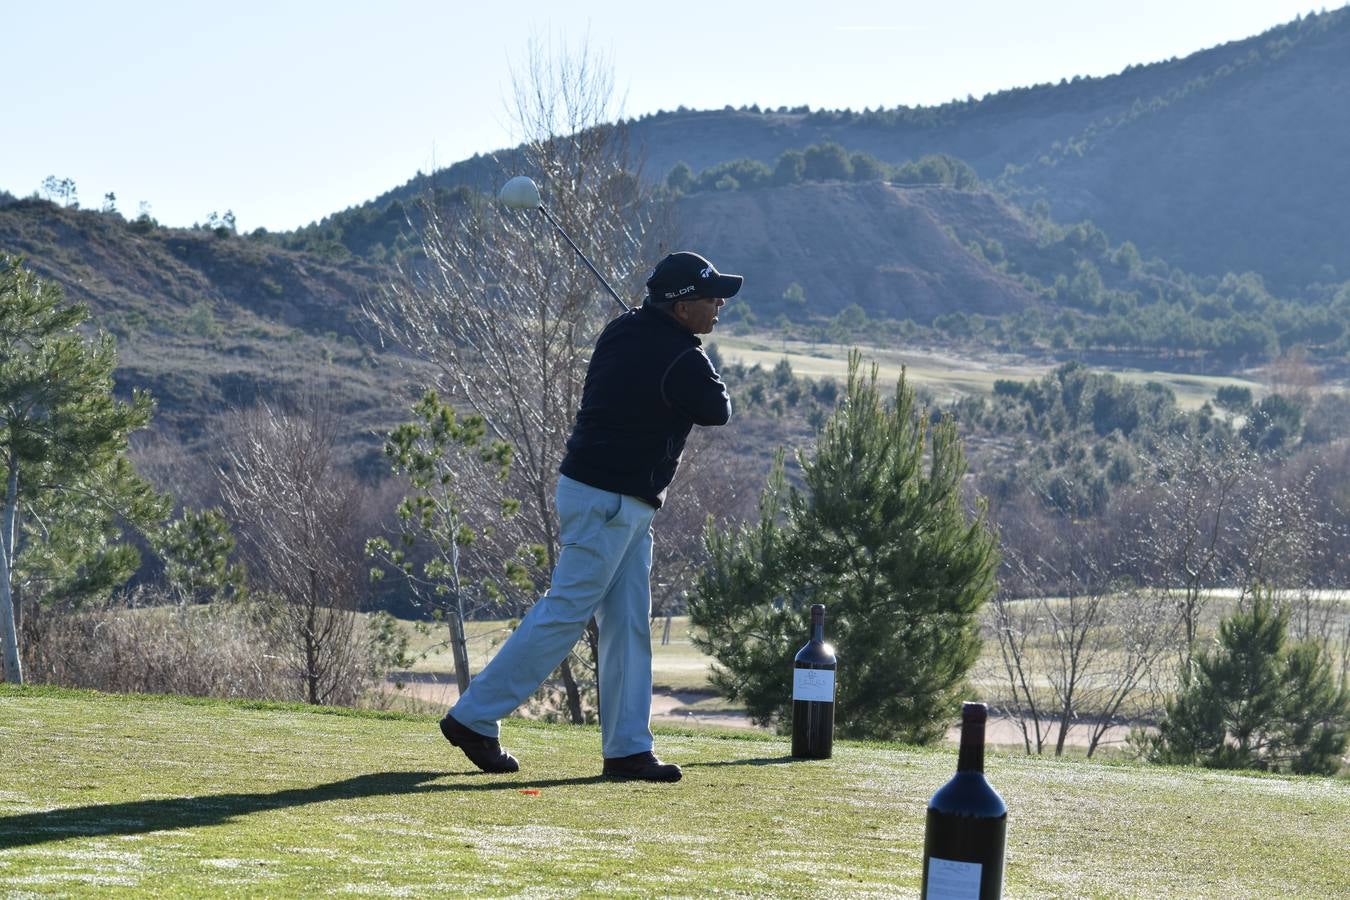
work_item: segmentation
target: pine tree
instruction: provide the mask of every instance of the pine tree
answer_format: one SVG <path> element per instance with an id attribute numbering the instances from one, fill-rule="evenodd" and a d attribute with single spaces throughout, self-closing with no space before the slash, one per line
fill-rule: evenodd
<path id="1" fill-rule="evenodd" d="M 112 392 L 116 355 L 112 337 L 102 334 L 88 341 L 77 330 L 88 314 L 82 305 L 66 305 L 59 286 L 41 281 L 13 258 L 0 257 L 0 475 L 4 479 L 0 494 L 0 644 L 7 681 L 22 682 L 17 629 L 24 594 L 33 602 L 56 593 L 70 600 L 103 593 L 129 579 L 140 560 L 135 548 L 120 541 L 122 521 L 150 529 L 166 518 L 168 502 L 135 473 L 125 455 L 129 433 L 150 421 L 152 401 L 139 392 L 129 404 L 114 399 Z"/>
<path id="2" fill-rule="evenodd" d="M 717 660 L 713 684 L 730 698 L 742 700 L 755 721 L 789 726 L 791 657 L 806 638 L 810 604 L 826 604 L 830 638 L 839 655 L 837 726 L 842 736 L 927 742 L 940 738 L 965 686 L 965 677 L 979 652 L 977 613 L 993 592 L 997 544 L 982 514 L 971 516 L 962 502 L 964 454 L 952 421 L 936 423 L 915 409 L 913 393 L 901 374 L 892 406 L 882 403 L 875 366 L 864 379 L 857 352 L 851 355 L 845 400 L 824 429 L 812 458 L 799 457 L 803 487 L 787 488 L 781 455 L 761 501 L 761 521 L 734 534 L 706 533 L 710 561 L 690 605 L 696 645 Z"/>
<path id="3" fill-rule="evenodd" d="M 1216 647 L 1198 655 L 1184 678 L 1176 699 L 1170 702 L 1149 756 L 1156 762 L 1203 765 L 1216 768 L 1284 769 L 1301 774 L 1335 774 L 1347 745 L 1347 730 L 1350 726 L 1350 692 L 1334 683 L 1328 659 L 1315 643 L 1288 645 L 1286 612 L 1275 610 L 1269 592 L 1260 592 L 1249 612 L 1239 612 L 1222 622 Z"/>
<path id="4" fill-rule="evenodd" d="M 408 490 L 396 509 L 399 522 L 397 545 L 382 537 L 367 541 L 367 554 L 404 574 L 417 598 L 447 623 L 457 685 L 461 694 L 468 689 L 471 675 L 466 623 L 482 612 L 494 610 L 503 592 L 490 578 L 476 584 L 468 575 L 465 554 L 494 534 L 498 525 L 504 526 L 519 513 L 520 502 L 504 493 L 513 453 L 509 444 L 488 439 L 486 423 L 480 415 L 460 416 L 432 390 L 413 406 L 414 420 L 390 431 L 384 450 L 395 474 L 407 480 Z M 518 560 L 507 560 L 505 574 L 518 588 L 533 586 Z M 376 578 L 383 576 L 383 568 L 371 571 Z M 478 575 L 486 567 L 478 560 Z"/>

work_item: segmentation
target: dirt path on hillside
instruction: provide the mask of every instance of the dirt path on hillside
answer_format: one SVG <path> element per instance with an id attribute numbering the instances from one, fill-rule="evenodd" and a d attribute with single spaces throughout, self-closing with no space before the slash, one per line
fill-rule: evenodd
<path id="1" fill-rule="evenodd" d="M 653 694 L 651 722 L 657 724 L 696 727 L 703 726 L 764 731 L 739 711 L 699 709 L 697 705 L 714 695 L 700 692 L 678 692 L 658 691 Z M 457 687 L 449 675 L 412 675 L 404 680 L 400 694 L 448 707 L 459 697 Z M 987 744 L 1014 747 L 1024 747 L 1022 733 L 1015 720 L 1009 717 L 992 717 L 986 725 Z M 1100 747 L 1123 747 L 1130 728 L 1122 726 L 1109 729 Z M 1070 726 L 1065 745 L 1076 747 L 1087 747 L 1089 730 L 1084 726 Z M 957 725 L 948 731 L 948 740 L 959 741 L 960 729 Z M 1057 731 L 1046 737 L 1046 744 L 1052 751 Z M 395 691 L 393 682 L 389 682 L 386 689 Z"/>

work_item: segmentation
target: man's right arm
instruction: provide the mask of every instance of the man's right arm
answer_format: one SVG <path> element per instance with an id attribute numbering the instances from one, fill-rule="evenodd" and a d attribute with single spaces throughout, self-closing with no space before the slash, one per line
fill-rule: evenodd
<path id="1" fill-rule="evenodd" d="M 731 414 L 730 398 L 725 385 L 701 348 L 691 347 L 674 360 L 668 368 L 662 380 L 662 396 L 670 406 L 685 414 L 696 424 L 702 426 L 717 426 L 727 424 Z"/>

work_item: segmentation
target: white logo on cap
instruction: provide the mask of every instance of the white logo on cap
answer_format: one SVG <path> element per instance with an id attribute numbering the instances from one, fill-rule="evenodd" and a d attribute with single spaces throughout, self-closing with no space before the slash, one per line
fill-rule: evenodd
<path id="1" fill-rule="evenodd" d="M 700 274 L 702 278 L 706 279 L 712 277 L 713 273 L 713 268 L 710 266 L 702 269 Z"/>

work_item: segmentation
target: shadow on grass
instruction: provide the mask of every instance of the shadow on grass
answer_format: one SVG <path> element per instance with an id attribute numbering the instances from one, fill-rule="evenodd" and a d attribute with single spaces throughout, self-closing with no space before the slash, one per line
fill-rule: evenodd
<path id="1" fill-rule="evenodd" d="M 786 764 L 800 761 L 789 755 L 774 757 L 763 757 L 705 762 L 695 762 L 682 764 L 682 768 L 713 767 L 738 766 L 758 766 Z"/>
<path id="2" fill-rule="evenodd" d="M 584 776 L 538 780 L 490 781 L 471 783 L 461 783 L 443 786 L 441 789 L 452 792 L 477 791 L 540 789 L 544 788 L 594 784 L 612 783 L 611 779 L 598 775 Z M 471 774 L 476 776 L 482 774 L 476 772 Z"/>
<path id="3" fill-rule="evenodd" d="M 441 792 L 453 789 L 448 785 L 425 784 L 448 773 L 436 772 L 385 772 L 368 774 L 312 787 L 253 793 L 233 793 L 91 805 L 0 817 L 0 849 L 27 846 L 74 837 L 138 834 L 147 832 L 218 824 L 252 813 L 321 802 L 387 795 Z"/>
<path id="4" fill-rule="evenodd" d="M 221 824 L 252 813 L 324 802 L 387 795 L 481 791 L 532 791 L 556 787 L 618 783 L 602 775 L 534 780 L 477 780 L 489 777 L 478 771 L 461 772 L 395 772 L 373 773 L 311 787 L 267 792 L 217 794 L 90 805 L 0 817 L 0 850 L 34 845 L 71 838 L 127 835 Z M 792 756 L 688 763 L 683 767 L 761 766 L 793 762 Z M 449 784 L 426 783 L 451 775 L 468 775 L 472 781 Z"/>

